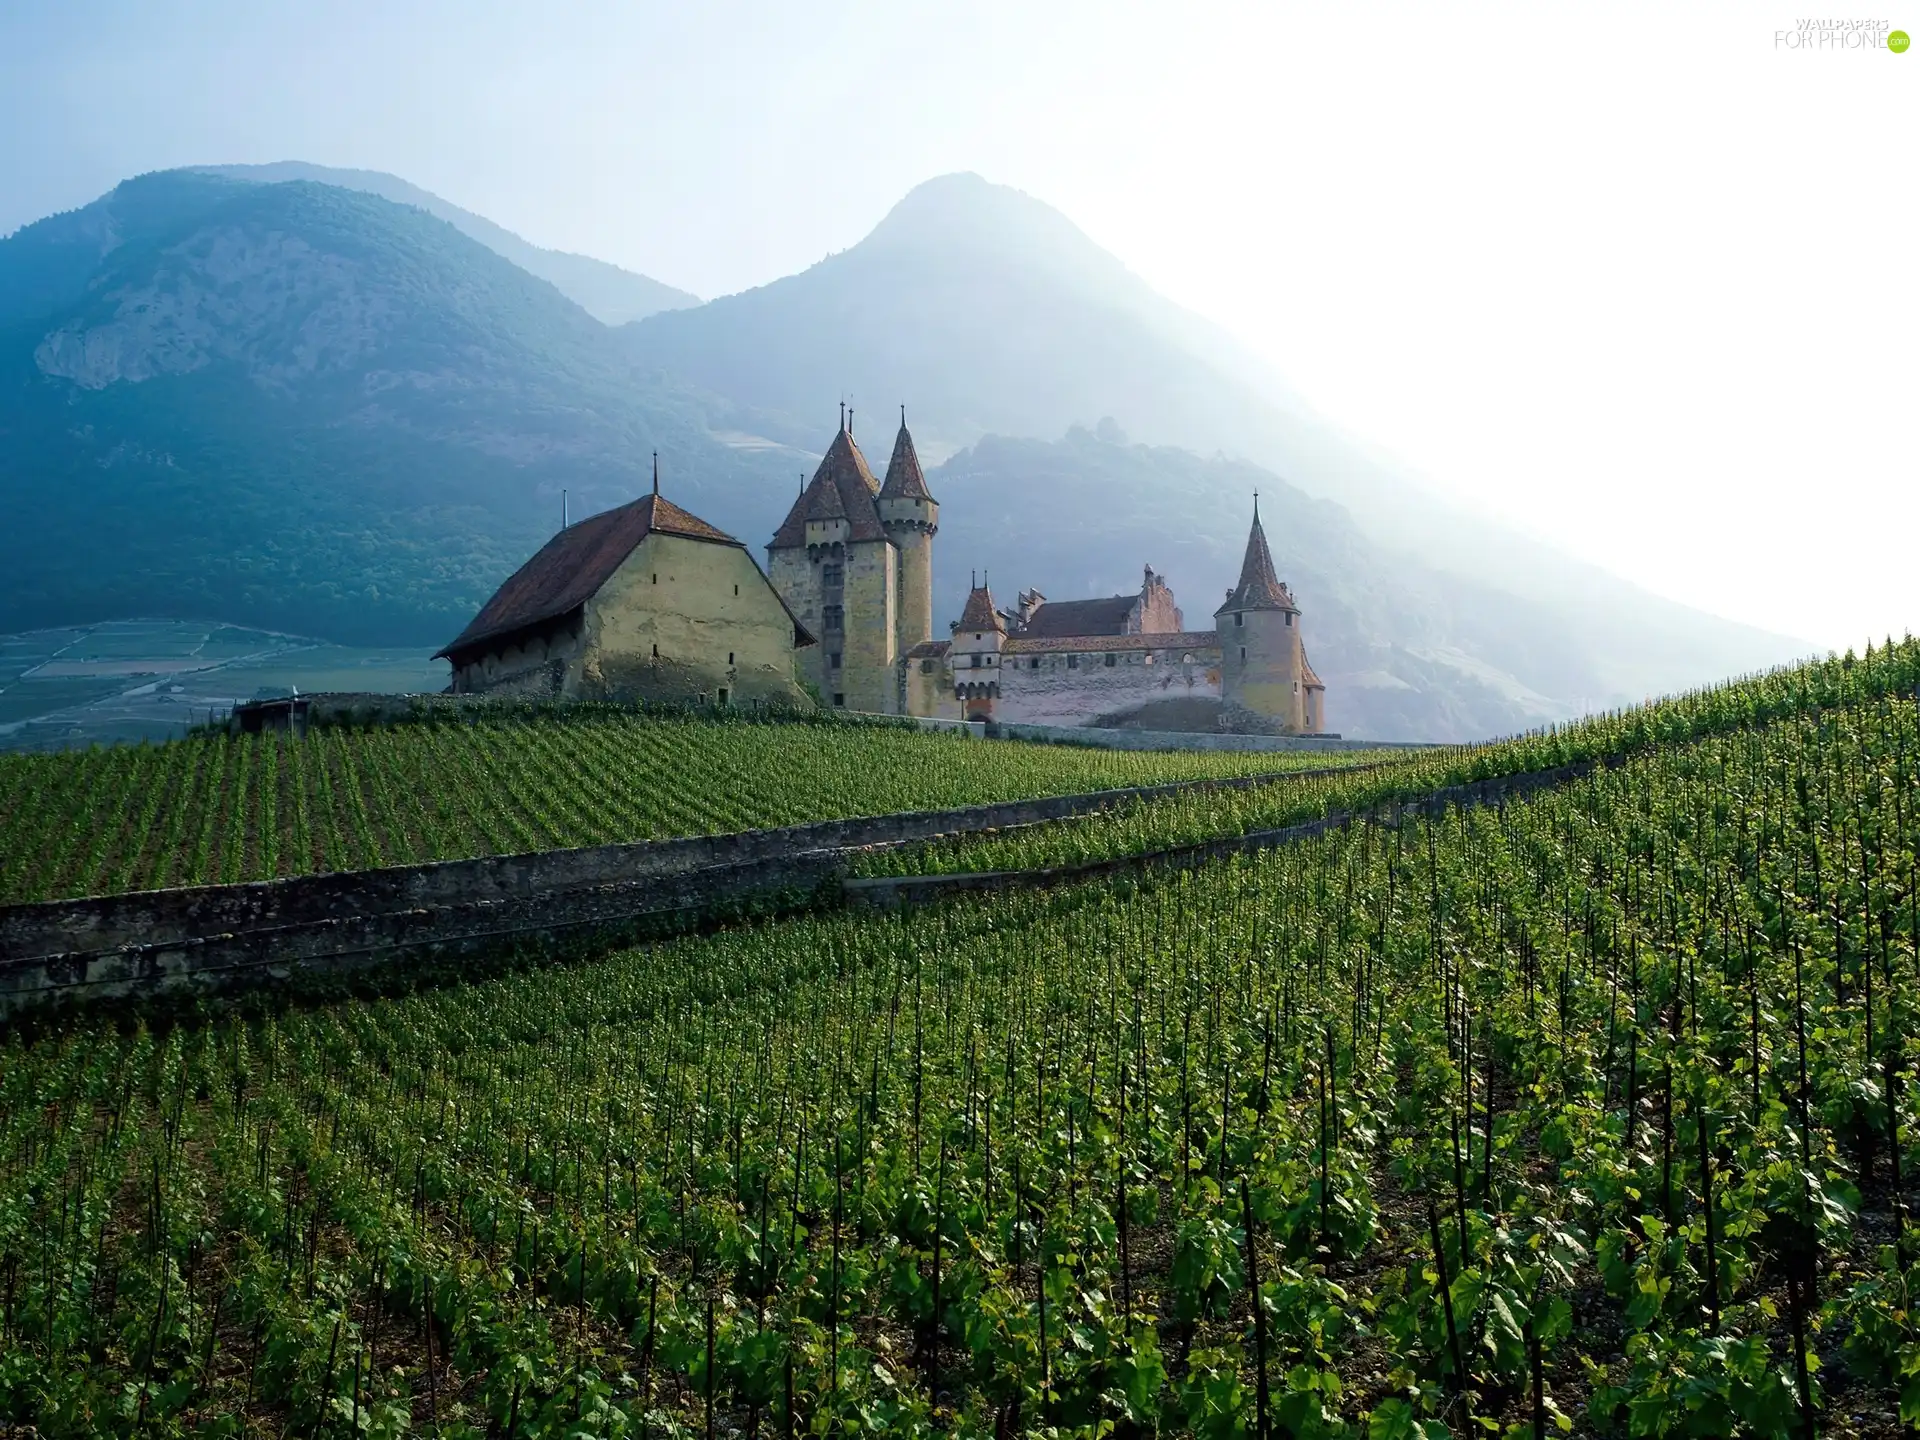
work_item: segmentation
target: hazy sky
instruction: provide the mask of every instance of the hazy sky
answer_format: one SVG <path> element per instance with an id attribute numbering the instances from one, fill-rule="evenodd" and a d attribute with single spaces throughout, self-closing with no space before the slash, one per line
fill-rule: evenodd
<path id="1" fill-rule="evenodd" d="M 1913 440 L 1920 346 L 1919 50 L 1786 47 L 1801 15 L 1783 6 L 1316 7 L 1023 3 L 727 4 L 191 4 L 10 0 L 0 9 L 0 232 L 89 200 L 129 174 L 178 164 L 294 158 L 392 171 L 540 242 L 600 256 L 709 296 L 762 283 L 856 242 L 908 188 L 932 175 L 968 168 L 1052 202 L 1163 292 L 1234 329 L 1330 415 L 1450 493 L 1679 600 L 1834 645 L 1920 627 L 1920 449 Z M 1859 14 L 1920 33 L 1920 8 Z"/>

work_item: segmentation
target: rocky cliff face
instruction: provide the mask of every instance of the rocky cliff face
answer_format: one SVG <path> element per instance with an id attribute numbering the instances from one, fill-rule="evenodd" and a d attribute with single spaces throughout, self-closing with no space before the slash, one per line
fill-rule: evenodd
<path id="1" fill-rule="evenodd" d="M 47 333 L 33 353 L 40 372 L 96 391 L 119 381 L 138 383 L 163 375 L 184 375 L 219 361 L 237 362 L 255 381 L 282 386 L 319 373 L 343 370 L 369 356 L 400 318 L 400 307 L 346 257 L 322 252 L 300 236 L 250 225 L 209 227 L 161 254 L 145 279 L 108 290 L 91 314 L 71 320 Z"/>

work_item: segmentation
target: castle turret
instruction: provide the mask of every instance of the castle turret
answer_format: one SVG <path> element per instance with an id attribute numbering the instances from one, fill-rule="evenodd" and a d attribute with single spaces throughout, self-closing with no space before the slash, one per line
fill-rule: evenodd
<path id="1" fill-rule="evenodd" d="M 876 505 L 881 523 L 897 551 L 896 653 L 902 654 L 933 637 L 932 577 L 932 540 L 938 529 L 939 505 L 929 493 L 902 407 L 900 426 Z"/>
<path id="2" fill-rule="evenodd" d="M 1304 686 L 1306 678 L 1299 610 L 1286 586 L 1279 581 L 1258 515 L 1256 495 L 1254 515 L 1238 584 L 1215 614 L 1222 659 L 1222 723 L 1226 728 L 1304 734 L 1309 728 Z"/>
<path id="3" fill-rule="evenodd" d="M 966 719 L 991 719 L 1001 694 L 1000 669 L 1007 627 L 982 576 L 982 583 L 973 585 L 959 619 L 953 624 L 950 657 L 957 696 Z"/>

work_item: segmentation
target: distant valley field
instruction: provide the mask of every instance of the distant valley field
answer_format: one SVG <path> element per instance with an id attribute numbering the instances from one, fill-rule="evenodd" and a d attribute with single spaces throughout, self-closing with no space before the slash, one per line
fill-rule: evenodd
<path id="1" fill-rule="evenodd" d="M 266 695 L 327 690 L 391 693 L 441 690 L 447 682 L 445 663 L 430 659 L 423 648 L 365 648 L 229 625 L 163 620 L 127 620 L 0 636 L 0 750 L 47 750 L 143 740 L 162 741 L 182 737 L 191 726 L 225 714 L 238 702 Z"/>

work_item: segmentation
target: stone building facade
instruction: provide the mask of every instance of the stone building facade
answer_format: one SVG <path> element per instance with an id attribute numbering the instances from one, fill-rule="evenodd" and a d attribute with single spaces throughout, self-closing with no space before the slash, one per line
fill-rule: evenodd
<path id="1" fill-rule="evenodd" d="M 905 652 L 909 712 L 946 718 L 993 719 L 1016 723 L 1315 734 L 1325 731 L 1324 687 L 1307 661 L 1297 604 L 1277 576 L 1256 510 L 1238 583 L 1215 614 L 1213 630 L 1188 631 L 1167 582 L 1148 566 L 1138 595 L 1053 603 L 1036 591 L 1021 591 L 1012 609 L 999 610 L 986 584 L 975 583 L 949 640 L 924 642 Z"/>
<path id="2" fill-rule="evenodd" d="M 642 699 L 717 704 L 807 704 L 796 674 L 796 658 L 816 648 L 813 635 L 791 613 L 741 542 L 660 497 L 656 474 L 654 493 L 564 528 L 502 585 L 461 634 L 438 654 L 452 664 L 452 693 L 531 698 Z"/>

